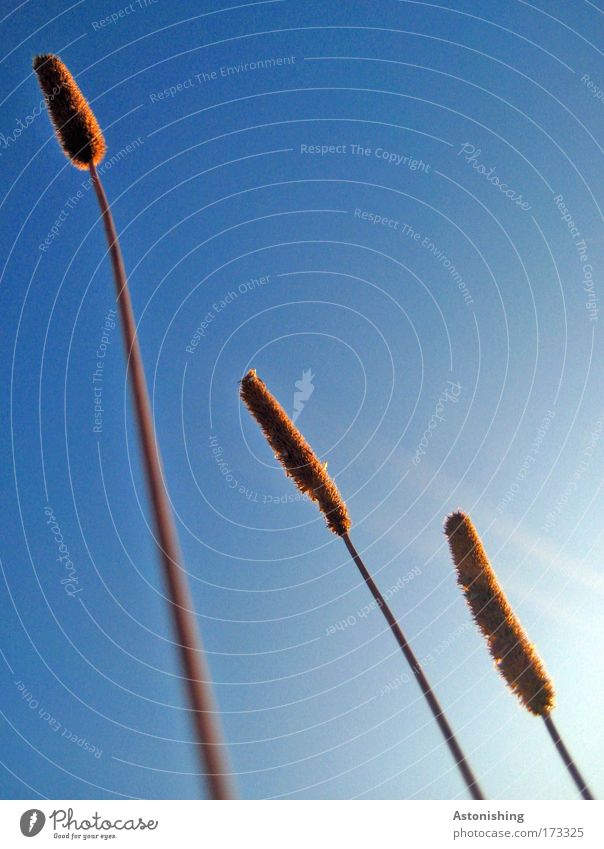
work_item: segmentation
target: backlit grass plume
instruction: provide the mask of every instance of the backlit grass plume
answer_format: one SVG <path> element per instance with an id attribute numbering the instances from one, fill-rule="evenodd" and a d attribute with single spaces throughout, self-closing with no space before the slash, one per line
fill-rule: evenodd
<path id="1" fill-rule="evenodd" d="M 454 512 L 446 518 L 445 530 L 457 572 L 457 580 L 462 589 L 475 621 L 485 637 L 488 647 L 497 667 L 507 684 L 528 710 L 537 715 L 547 715 L 554 707 L 555 696 L 553 684 L 533 646 L 527 636 L 500 586 L 475 527 L 469 517 L 464 512 Z"/>
<path id="2" fill-rule="evenodd" d="M 47 54 L 35 58 L 33 62 L 61 148 L 76 167 L 89 170 L 100 209 L 113 270 L 116 298 L 119 305 L 122 331 L 142 456 L 154 522 L 158 553 L 163 567 L 169 601 L 169 608 L 177 638 L 175 642 L 180 655 L 184 684 L 188 694 L 202 776 L 207 780 L 209 795 L 214 799 L 228 799 L 232 797 L 228 764 L 213 696 L 209 672 L 199 634 L 185 570 L 182 566 L 180 550 L 169 498 L 166 490 L 130 293 L 118 236 L 109 203 L 96 167 L 104 156 L 106 148 L 101 129 L 90 107 L 69 71 L 57 56 Z"/>
<path id="3" fill-rule="evenodd" d="M 276 457 L 281 463 L 287 475 L 293 479 L 300 492 L 317 502 L 331 531 L 340 537 L 350 529 L 351 522 L 346 505 L 336 485 L 327 472 L 325 463 L 321 463 L 308 443 L 279 403 L 269 391 L 254 370 L 250 370 L 241 381 L 240 396 L 260 426 Z"/>
<path id="4" fill-rule="evenodd" d="M 448 721 L 413 651 L 386 600 L 380 591 L 352 542 L 348 533 L 351 526 L 351 520 L 345 503 L 338 489 L 326 471 L 326 464 L 321 463 L 309 444 L 254 370 L 250 370 L 241 381 L 240 396 L 260 426 L 264 435 L 288 476 L 292 478 L 299 490 L 317 502 L 326 519 L 329 529 L 342 538 L 366 585 L 372 594 L 403 654 L 408 663 L 438 725 L 472 798 L 483 799 L 482 792 Z"/>
<path id="5" fill-rule="evenodd" d="M 559 734 L 551 716 L 555 703 L 554 685 L 533 645 L 528 638 L 501 587 L 474 524 L 466 513 L 457 510 L 446 518 L 445 529 L 456 570 L 458 583 L 462 589 L 475 621 L 486 639 L 489 650 L 500 673 L 509 687 L 531 713 L 541 716 L 560 756 L 584 799 L 593 799 L 591 792 Z"/>
<path id="6" fill-rule="evenodd" d="M 33 68 L 37 75 L 59 143 L 65 154 L 75 166 L 83 170 L 89 169 L 91 164 L 98 165 L 102 160 L 106 151 L 106 144 L 100 127 L 95 116 L 72 75 L 57 55 L 45 54 L 34 57 Z"/>

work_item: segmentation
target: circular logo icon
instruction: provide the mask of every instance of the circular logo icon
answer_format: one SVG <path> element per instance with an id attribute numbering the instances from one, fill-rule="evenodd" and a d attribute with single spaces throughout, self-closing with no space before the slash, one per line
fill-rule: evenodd
<path id="1" fill-rule="evenodd" d="M 40 833 L 45 823 L 45 815 L 40 809 L 30 809 L 23 813 L 20 820 L 20 828 L 23 835 L 27 837 L 33 837 Z"/>

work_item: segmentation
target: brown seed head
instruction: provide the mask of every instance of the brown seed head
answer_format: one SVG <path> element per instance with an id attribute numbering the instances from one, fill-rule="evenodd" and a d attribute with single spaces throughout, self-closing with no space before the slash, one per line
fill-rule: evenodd
<path id="1" fill-rule="evenodd" d="M 499 584 L 476 529 L 468 515 L 460 511 L 448 515 L 445 524 L 445 530 L 456 569 L 458 582 L 462 589 L 475 621 L 486 638 L 489 649 L 497 667 L 508 685 L 530 712 L 546 717 L 554 707 L 555 696 L 553 684 L 533 646 L 529 640 Z"/>
<path id="2" fill-rule="evenodd" d="M 106 146 L 101 129 L 89 105 L 71 74 L 59 57 L 52 54 L 46 54 L 34 57 L 33 68 L 37 75 L 58 140 L 65 154 L 75 166 L 83 170 L 88 169 L 93 162 L 97 166 L 105 156 Z"/>
<path id="3" fill-rule="evenodd" d="M 326 471 L 326 464 L 321 463 L 310 446 L 280 404 L 268 390 L 265 384 L 256 374 L 255 370 L 250 370 L 241 381 L 240 396 L 260 426 L 263 433 L 288 476 L 292 478 L 300 491 L 316 502 L 325 516 L 328 527 L 336 534 L 340 536 L 348 532 L 351 522 L 346 505 L 334 483 Z"/>

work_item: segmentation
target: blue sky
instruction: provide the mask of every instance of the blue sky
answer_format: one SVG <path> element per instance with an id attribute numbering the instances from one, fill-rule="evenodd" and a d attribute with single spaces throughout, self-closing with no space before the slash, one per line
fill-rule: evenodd
<path id="1" fill-rule="evenodd" d="M 576 798 L 540 721 L 526 714 L 500 682 L 457 588 L 441 527 L 446 513 L 460 506 L 472 515 L 510 599 L 554 680 L 559 698 L 554 718 L 597 795 L 604 792 L 604 744 L 594 731 L 604 708 L 601 676 L 604 431 L 601 298 L 604 89 L 604 10 L 599 2 L 270 2 L 241 4 L 136 2 L 4 3 L 0 156 L 2 188 L 2 513 L 1 555 L 2 796 L 8 798 L 195 798 L 200 786 L 139 460 L 106 250 L 87 175 L 70 167 L 55 142 L 30 65 L 34 53 L 59 52 L 91 102 L 109 143 L 103 176 L 122 241 L 172 503 L 240 795 L 246 798 L 464 798 L 464 786 L 378 611 L 362 612 L 370 598 L 340 541 L 329 534 L 315 506 L 299 498 L 238 399 L 238 379 L 253 366 L 291 414 L 299 381 L 305 388 L 298 424 L 337 480 L 353 517 L 352 535 L 383 591 L 393 588 L 392 604 L 490 798 Z M 73 566 L 61 562 L 51 528 L 59 528 Z"/>

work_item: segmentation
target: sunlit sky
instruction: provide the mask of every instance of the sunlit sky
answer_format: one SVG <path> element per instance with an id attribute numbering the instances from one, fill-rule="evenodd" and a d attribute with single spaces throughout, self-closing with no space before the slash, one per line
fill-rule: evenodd
<path id="1" fill-rule="evenodd" d="M 57 52 L 72 70 L 105 131 L 109 151 L 102 176 L 120 230 L 168 485 L 239 794 L 245 798 L 466 798 L 465 786 L 379 611 L 363 612 L 372 599 L 348 556 L 313 504 L 298 496 L 238 398 L 238 380 L 253 366 L 299 425 L 338 483 L 353 518 L 352 538 L 392 604 L 490 799 L 577 798 L 540 720 L 527 714 L 501 682 L 456 585 L 441 523 L 458 506 L 472 514 L 506 592 L 557 685 L 556 724 L 597 795 L 604 793 L 601 662 L 604 531 L 603 263 L 604 9 L 600 0 L 315 3 L 292 0 L 227 5 L 205 2 L 1 2 L 2 8 L 1 201 L 2 529 L 0 540 L 1 795 L 6 798 L 196 798 L 201 786 L 139 457 L 106 248 L 87 174 L 71 167 L 56 144 L 31 67 L 33 54 Z M 73 566 L 61 562 L 51 527 L 59 527 Z"/>

